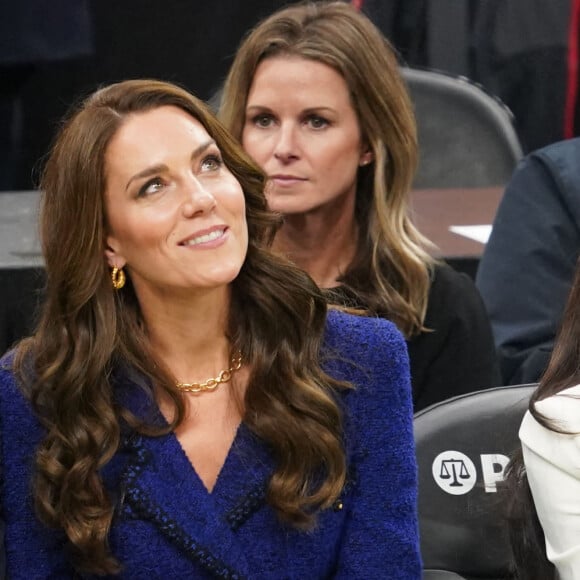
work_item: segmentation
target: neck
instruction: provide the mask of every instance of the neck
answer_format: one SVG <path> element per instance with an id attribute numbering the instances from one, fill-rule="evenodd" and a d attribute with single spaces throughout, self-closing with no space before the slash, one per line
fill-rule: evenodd
<path id="1" fill-rule="evenodd" d="M 336 220 L 329 219 L 328 215 L 312 215 L 300 214 L 286 216 L 282 227 L 276 235 L 274 243 L 274 249 L 286 255 L 298 266 L 307 272 L 320 288 L 330 288 L 339 285 L 338 279 L 348 268 L 356 253 L 358 237 L 358 228 L 353 215 Z"/>
<path id="2" fill-rule="evenodd" d="M 182 295 L 178 297 L 140 298 L 140 303 L 148 334 L 153 350 L 180 382 L 201 382 L 218 375 L 220 371 L 229 368 L 231 358 L 229 341 L 226 335 L 230 300 L 230 287 L 224 287 L 203 293 Z"/>

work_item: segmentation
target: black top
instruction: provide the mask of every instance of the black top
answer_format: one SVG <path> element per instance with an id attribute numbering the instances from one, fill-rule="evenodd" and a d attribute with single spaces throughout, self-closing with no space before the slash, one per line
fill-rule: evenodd
<path id="1" fill-rule="evenodd" d="M 482 300 L 473 282 L 466 274 L 460 273 L 447 266 L 440 265 L 434 268 L 424 326 L 431 331 L 420 333 L 407 341 L 410 361 L 414 410 L 418 411 L 432 404 L 460 394 L 501 385 L 491 328 Z M 341 287 L 325 292 L 331 302 L 356 307 L 361 307 L 346 290 Z"/>

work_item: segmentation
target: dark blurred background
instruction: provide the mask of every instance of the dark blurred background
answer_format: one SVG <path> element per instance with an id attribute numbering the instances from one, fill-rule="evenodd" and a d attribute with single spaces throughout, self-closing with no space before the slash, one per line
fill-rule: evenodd
<path id="1" fill-rule="evenodd" d="M 211 2 L 187 0 L 26 0 L 17 2 L 3 1 L 0 10 L 0 124 L 2 131 L 0 150 L 0 189 L 32 189 L 35 185 L 34 169 L 47 150 L 59 120 L 73 101 L 94 90 L 98 85 L 129 78 L 152 77 L 178 82 L 206 100 L 220 87 L 240 39 L 257 21 L 289 2 L 258 0 L 247 1 L 215 0 Z M 470 77 L 504 100 L 515 114 L 516 128 L 526 151 L 563 138 L 566 130 L 576 135 L 576 115 L 565 119 L 566 101 L 572 99 L 578 76 L 571 63 L 577 51 L 577 23 L 572 20 L 574 0 L 359 0 L 354 2 L 373 19 L 400 52 L 402 62 L 412 66 L 429 67 Z"/>

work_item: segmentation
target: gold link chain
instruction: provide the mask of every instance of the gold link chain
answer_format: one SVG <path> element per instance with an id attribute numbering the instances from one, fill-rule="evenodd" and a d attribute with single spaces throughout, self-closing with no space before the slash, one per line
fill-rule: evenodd
<path id="1" fill-rule="evenodd" d="M 234 373 L 240 369 L 242 365 L 242 356 L 239 351 L 231 360 L 231 367 L 226 370 L 222 370 L 216 378 L 211 378 L 201 383 L 183 383 L 179 382 L 175 384 L 179 390 L 183 392 L 194 393 L 198 393 L 215 390 L 219 385 L 230 381 Z"/>

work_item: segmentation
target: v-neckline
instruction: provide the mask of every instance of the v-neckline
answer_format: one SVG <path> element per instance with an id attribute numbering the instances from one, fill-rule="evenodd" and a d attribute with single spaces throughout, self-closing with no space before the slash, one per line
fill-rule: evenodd
<path id="1" fill-rule="evenodd" d="M 166 436 L 168 443 L 172 446 L 176 456 L 182 461 L 186 462 L 193 474 L 192 479 L 204 494 L 208 497 L 214 495 L 219 483 L 228 464 L 239 439 L 244 423 L 242 417 L 236 427 L 235 432 L 223 461 L 211 490 L 207 488 L 195 465 L 190 459 L 175 430 L 171 430 Z M 158 401 L 153 400 L 154 408 L 153 413 L 157 416 L 155 420 L 164 426 L 168 426 L 169 424 L 164 414 Z"/>
<path id="2" fill-rule="evenodd" d="M 211 490 L 207 488 L 195 465 L 191 460 L 183 446 L 175 431 L 170 431 L 169 435 L 175 447 L 175 452 L 188 464 L 190 469 L 193 473 L 193 478 L 202 491 L 208 496 L 215 497 L 217 489 L 219 492 L 220 483 L 229 470 L 229 465 L 232 461 L 232 456 L 235 454 L 234 449 L 237 445 L 240 438 L 243 426 L 243 422 L 241 419 L 236 428 L 235 433 L 216 478 Z"/>
<path id="3" fill-rule="evenodd" d="M 274 462 L 269 447 L 256 437 L 242 419 L 239 424 L 215 483 L 210 492 L 205 486 L 195 467 L 189 459 L 174 431 L 160 437 L 152 437 L 144 436 L 145 447 L 151 451 L 156 458 L 151 465 L 165 483 L 168 489 L 180 487 L 187 498 L 187 503 L 198 504 L 203 509 L 203 504 L 216 504 L 213 509 L 206 505 L 204 509 L 226 511 L 249 491 L 266 485 L 274 467 Z M 168 423 L 155 399 L 147 397 L 143 400 L 143 391 L 138 381 L 128 377 L 132 387 L 123 393 L 122 403 L 135 414 L 162 427 L 167 427 Z"/>

